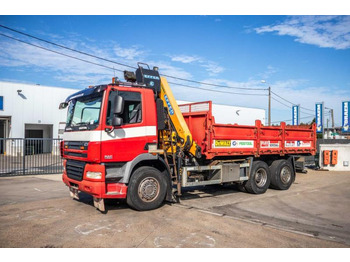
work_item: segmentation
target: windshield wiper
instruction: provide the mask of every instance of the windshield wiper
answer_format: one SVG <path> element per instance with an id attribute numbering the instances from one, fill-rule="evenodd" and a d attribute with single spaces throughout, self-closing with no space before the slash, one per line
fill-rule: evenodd
<path id="1" fill-rule="evenodd" d="M 91 123 L 91 121 L 81 122 L 75 123 L 77 122 L 72 121 L 72 123 L 68 126 L 73 127 L 78 127 L 85 126 L 89 128 L 91 124 L 92 125 L 93 125 L 97 124 L 95 122 L 92 124 Z"/>
<path id="2" fill-rule="evenodd" d="M 87 125 L 90 123 L 88 122 L 81 122 L 73 124 L 76 126 Z"/>

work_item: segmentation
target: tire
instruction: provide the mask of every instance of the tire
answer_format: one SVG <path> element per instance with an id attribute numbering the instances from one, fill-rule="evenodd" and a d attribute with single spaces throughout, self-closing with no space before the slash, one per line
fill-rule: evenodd
<path id="1" fill-rule="evenodd" d="M 290 188 L 295 179 L 295 173 L 294 173 L 292 165 L 290 161 L 283 159 L 278 159 L 280 160 L 276 160 L 271 164 L 270 168 L 271 176 L 271 183 L 270 187 L 274 189 L 282 190 L 286 190 Z"/>
<path id="2" fill-rule="evenodd" d="M 265 162 L 261 161 L 254 161 L 252 165 L 251 173 L 249 179 L 245 182 L 244 186 L 246 190 L 248 193 L 257 194 L 262 194 L 266 192 L 270 184 L 270 171 L 268 166 Z"/>
<path id="3" fill-rule="evenodd" d="M 161 206 L 165 198 L 167 188 L 167 184 L 166 180 L 164 176 L 158 169 L 152 167 L 144 166 L 146 167 L 141 167 L 134 171 L 129 182 L 127 196 L 127 203 L 130 207 L 139 211 L 143 211 L 155 209 Z"/>

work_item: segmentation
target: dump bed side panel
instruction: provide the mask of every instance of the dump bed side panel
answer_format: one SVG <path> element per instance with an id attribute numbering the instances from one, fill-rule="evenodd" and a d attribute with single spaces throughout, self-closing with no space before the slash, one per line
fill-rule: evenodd
<path id="1" fill-rule="evenodd" d="M 281 126 L 275 126 L 271 127 L 263 126 L 260 123 L 258 124 L 259 128 L 259 140 L 258 144 L 259 154 L 263 154 L 265 155 L 272 154 L 276 154 L 283 155 L 284 153 L 283 134 L 284 134 L 283 130 L 283 125 Z"/>
<path id="2" fill-rule="evenodd" d="M 210 132 L 211 142 L 211 148 L 207 151 L 211 156 L 232 155 L 257 155 L 257 127 L 253 126 L 231 125 L 225 124 L 227 125 L 212 123 L 212 132 Z"/>
<path id="3" fill-rule="evenodd" d="M 197 103 L 180 105 L 180 109 L 195 141 L 201 146 L 203 155 L 208 159 L 218 156 L 246 156 L 275 155 L 298 154 L 315 154 L 316 140 L 315 126 L 286 126 L 283 121 L 280 126 L 263 126 L 259 120 L 256 121 L 255 126 L 249 126 L 233 124 L 217 124 L 212 114 L 211 107 L 211 101 Z"/>
<path id="4" fill-rule="evenodd" d="M 315 124 L 311 125 L 308 129 L 307 126 L 285 126 L 284 136 L 285 140 L 284 142 L 285 152 L 292 154 L 301 154 L 310 153 L 314 155 L 316 152 L 316 128 Z"/>

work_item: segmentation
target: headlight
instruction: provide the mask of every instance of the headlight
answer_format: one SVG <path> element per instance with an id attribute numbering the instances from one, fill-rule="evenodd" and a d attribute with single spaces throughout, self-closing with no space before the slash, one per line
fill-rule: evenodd
<path id="1" fill-rule="evenodd" d="M 102 177 L 102 173 L 100 172 L 95 172 L 87 171 L 86 176 L 87 177 L 93 179 L 101 179 Z"/>

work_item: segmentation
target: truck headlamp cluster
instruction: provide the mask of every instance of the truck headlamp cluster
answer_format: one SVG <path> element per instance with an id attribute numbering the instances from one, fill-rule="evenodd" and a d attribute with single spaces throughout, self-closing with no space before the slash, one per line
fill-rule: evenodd
<path id="1" fill-rule="evenodd" d="M 87 171 L 86 176 L 87 178 L 96 179 L 101 179 L 102 177 L 102 173 L 100 172 L 95 172 Z"/>

